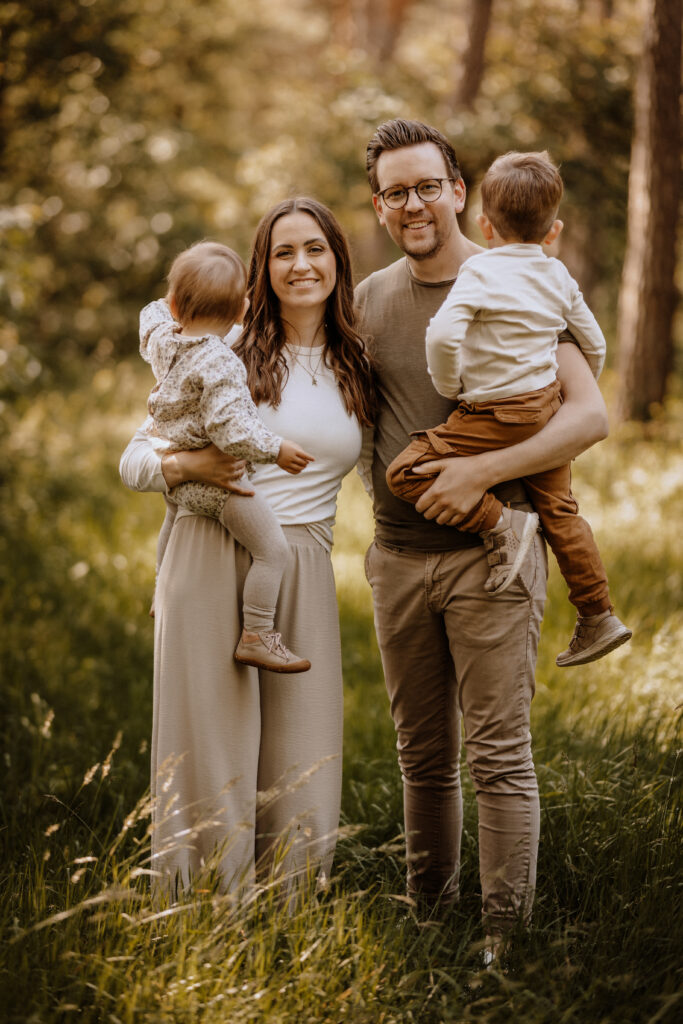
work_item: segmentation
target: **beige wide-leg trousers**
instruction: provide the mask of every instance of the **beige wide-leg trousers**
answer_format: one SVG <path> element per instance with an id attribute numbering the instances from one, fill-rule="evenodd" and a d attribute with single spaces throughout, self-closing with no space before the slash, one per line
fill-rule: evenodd
<path id="1" fill-rule="evenodd" d="M 290 878 L 311 868 L 321 877 L 330 873 L 340 809 L 343 706 L 340 641 L 336 597 L 330 555 L 304 526 L 284 527 L 291 553 L 280 590 L 275 622 L 289 646 L 312 660 L 311 671 L 285 677 L 237 664 L 232 657 L 239 638 L 243 580 L 249 567 L 249 556 L 215 520 L 179 511 L 163 561 L 156 592 L 154 698 L 151 768 L 152 772 L 153 820 L 152 865 L 171 886 L 188 884 L 220 847 L 222 888 L 233 891 L 251 883 L 257 870 L 269 871 L 277 847 L 278 871 Z"/>

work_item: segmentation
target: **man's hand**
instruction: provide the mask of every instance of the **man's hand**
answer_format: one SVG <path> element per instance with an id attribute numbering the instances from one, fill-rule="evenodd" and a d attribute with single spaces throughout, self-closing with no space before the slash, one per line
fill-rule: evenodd
<path id="1" fill-rule="evenodd" d="M 426 463 L 412 470 L 417 474 L 422 475 L 438 474 L 429 489 L 421 496 L 416 504 L 416 510 L 430 520 L 435 519 L 440 525 L 456 525 L 474 506 L 480 499 L 487 488 L 483 473 L 483 456 L 477 456 L 447 458 Z"/>
<path id="2" fill-rule="evenodd" d="M 608 426 L 605 404 L 588 364 L 578 347 L 571 342 L 558 345 L 558 378 L 561 384 L 564 404 L 538 433 L 513 446 L 472 456 L 433 461 L 415 469 L 416 473 L 439 473 L 434 482 L 416 504 L 416 509 L 428 519 L 435 519 L 440 525 L 457 525 L 457 521 L 472 508 L 485 492 L 503 481 L 517 479 L 564 465 L 597 441 L 607 436 Z"/>
<path id="3" fill-rule="evenodd" d="M 251 496 L 256 492 L 250 487 L 235 483 L 244 475 L 246 464 L 244 460 L 236 458 L 218 449 L 213 443 L 202 449 L 166 453 L 162 458 L 162 472 L 169 489 L 187 481 L 194 481 L 218 487 L 240 495 Z"/>
<path id="4" fill-rule="evenodd" d="M 301 472 L 310 462 L 315 461 L 314 457 L 305 452 L 300 446 L 286 439 L 282 441 L 279 453 L 276 461 L 278 466 L 289 473 L 295 475 Z"/>

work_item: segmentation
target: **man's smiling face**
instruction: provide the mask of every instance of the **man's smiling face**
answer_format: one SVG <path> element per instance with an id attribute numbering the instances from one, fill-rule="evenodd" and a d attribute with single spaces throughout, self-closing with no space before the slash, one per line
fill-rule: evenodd
<path id="1" fill-rule="evenodd" d="M 422 202 L 414 189 L 410 192 L 405 206 L 398 210 L 390 209 L 378 194 L 373 196 L 373 203 L 381 224 L 386 227 L 392 239 L 406 255 L 416 261 L 426 260 L 438 254 L 448 242 L 456 224 L 456 213 L 463 209 L 465 198 L 464 184 L 461 179 L 456 182 L 442 181 L 443 189 L 440 198 L 430 203 Z M 411 187 L 427 179 L 444 179 L 451 176 L 442 153 L 434 143 L 428 142 L 393 150 L 384 151 L 377 160 L 376 171 L 380 193 L 391 186 Z"/>

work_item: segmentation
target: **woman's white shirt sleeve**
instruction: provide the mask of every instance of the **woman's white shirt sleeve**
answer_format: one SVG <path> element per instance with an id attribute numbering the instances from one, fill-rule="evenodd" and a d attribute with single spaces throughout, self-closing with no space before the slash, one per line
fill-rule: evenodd
<path id="1" fill-rule="evenodd" d="M 168 442 L 164 439 L 151 436 L 146 430 L 147 420 L 136 432 L 121 456 L 119 470 L 122 481 L 129 488 L 137 491 L 166 493 L 167 487 L 161 468 L 162 456 L 169 446 Z"/>

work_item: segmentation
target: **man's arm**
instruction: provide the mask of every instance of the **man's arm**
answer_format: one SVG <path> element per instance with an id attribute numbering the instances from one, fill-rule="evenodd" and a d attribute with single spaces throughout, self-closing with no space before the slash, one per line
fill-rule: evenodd
<path id="1" fill-rule="evenodd" d="M 372 475 L 372 467 L 374 448 L 374 426 L 365 426 L 362 430 L 362 442 L 360 454 L 356 466 L 356 468 L 364 488 L 371 500 L 374 500 L 374 493 Z"/>
<path id="2" fill-rule="evenodd" d="M 428 519 L 436 519 L 441 525 L 448 525 L 468 512 L 487 490 L 499 483 L 540 472 L 563 465 L 608 435 L 608 422 L 605 404 L 588 364 L 575 344 L 564 343 L 558 346 L 558 377 L 562 387 L 563 405 L 538 434 L 514 446 L 469 457 L 438 460 L 416 469 L 416 473 L 439 471 L 438 477 L 416 504 L 416 508 Z"/>

